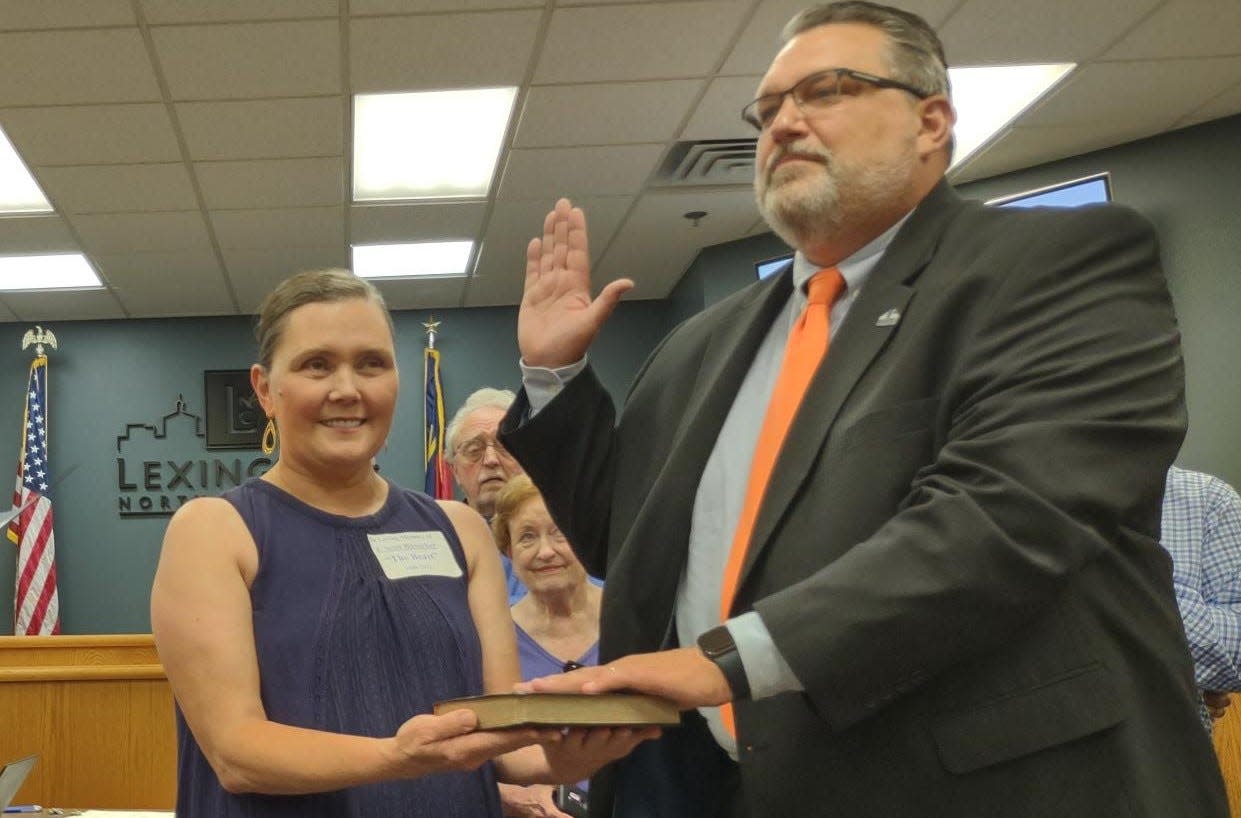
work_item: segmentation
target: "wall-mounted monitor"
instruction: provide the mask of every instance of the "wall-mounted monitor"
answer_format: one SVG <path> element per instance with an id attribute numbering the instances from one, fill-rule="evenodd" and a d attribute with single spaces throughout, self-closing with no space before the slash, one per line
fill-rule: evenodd
<path id="1" fill-rule="evenodd" d="M 1110 173 L 1104 172 L 1095 175 L 989 200 L 985 204 L 1006 207 L 1033 207 L 1040 206 L 1063 207 L 1074 207 L 1111 201 Z"/>
<path id="2" fill-rule="evenodd" d="M 793 259 L 793 253 L 789 253 L 759 261 L 755 263 L 756 274 L 759 279 L 764 279 L 773 275 Z"/>

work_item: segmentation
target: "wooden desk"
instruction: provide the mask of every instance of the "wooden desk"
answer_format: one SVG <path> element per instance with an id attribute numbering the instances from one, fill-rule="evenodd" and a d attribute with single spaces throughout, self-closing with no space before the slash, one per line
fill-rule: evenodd
<path id="1" fill-rule="evenodd" d="M 9 761 L 36 753 L 41 757 L 13 803 L 37 803 L 47 807 L 86 803 L 100 809 L 172 809 L 175 801 L 176 751 L 173 698 L 150 635 L 107 635 L 95 636 L 0 637 L 0 749 L 0 760 Z"/>

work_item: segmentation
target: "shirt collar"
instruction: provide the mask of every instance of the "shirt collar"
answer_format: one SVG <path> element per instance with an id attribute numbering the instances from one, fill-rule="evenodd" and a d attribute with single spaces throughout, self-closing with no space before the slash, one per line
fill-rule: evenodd
<path id="1" fill-rule="evenodd" d="M 874 239 L 836 265 L 845 281 L 847 297 L 854 297 L 861 289 L 869 275 L 879 261 L 897 233 L 912 213 L 912 210 Z M 797 251 L 794 256 L 793 267 L 793 276 L 796 295 L 804 298 L 810 278 L 822 268 L 812 262 L 803 255 L 801 251 Z"/>

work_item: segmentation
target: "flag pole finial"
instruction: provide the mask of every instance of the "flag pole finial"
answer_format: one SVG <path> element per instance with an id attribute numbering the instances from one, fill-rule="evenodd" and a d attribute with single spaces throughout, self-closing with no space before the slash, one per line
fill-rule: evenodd
<path id="1" fill-rule="evenodd" d="M 22 344 L 23 351 L 33 344 L 36 348 L 36 357 L 44 357 L 45 353 L 44 345 L 50 346 L 53 349 L 57 349 L 57 340 L 55 334 L 49 329 L 44 329 L 41 325 L 36 325 L 33 329 L 27 330 L 23 337 Z"/>
<path id="2" fill-rule="evenodd" d="M 438 332 L 438 328 L 441 322 L 435 320 L 433 314 L 428 321 L 422 324 L 427 337 L 427 349 L 435 349 L 435 343 Z"/>

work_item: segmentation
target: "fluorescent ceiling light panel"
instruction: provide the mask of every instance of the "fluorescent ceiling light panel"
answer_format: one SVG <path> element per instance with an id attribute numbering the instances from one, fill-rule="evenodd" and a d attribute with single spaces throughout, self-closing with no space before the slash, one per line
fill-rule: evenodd
<path id="1" fill-rule="evenodd" d="M 501 88 L 390 94 L 361 94 L 354 97 L 353 194 L 354 201 L 400 200 L 456 197 L 479 198 L 487 196 L 514 104 L 517 88 Z"/>
<path id="2" fill-rule="evenodd" d="M 1 127 L 0 130 L 0 214 L 27 214 L 52 212 L 53 208 L 42 192 L 29 170 L 19 156 Z"/>
<path id="3" fill-rule="evenodd" d="M 102 289 L 102 283 L 84 255 L 80 253 L 67 254 L 0 256 L 0 291 L 23 291 L 69 289 Z"/>
<path id="4" fill-rule="evenodd" d="M 953 98 L 958 117 L 955 129 L 956 146 L 952 167 L 959 165 L 975 153 L 1035 102 L 1063 80 L 1076 65 L 1072 63 L 1055 64 L 963 67 L 949 68 L 949 74 Z"/>
<path id="5" fill-rule="evenodd" d="M 473 241 L 448 241 L 395 244 L 367 245 L 356 245 L 352 247 L 353 270 L 356 275 L 365 278 L 401 278 L 439 276 L 464 276 L 473 245 Z"/>

